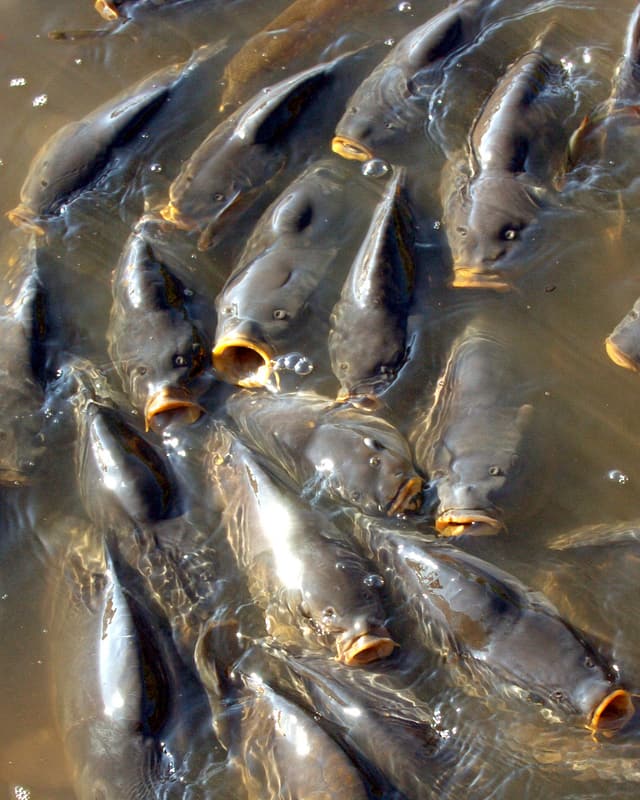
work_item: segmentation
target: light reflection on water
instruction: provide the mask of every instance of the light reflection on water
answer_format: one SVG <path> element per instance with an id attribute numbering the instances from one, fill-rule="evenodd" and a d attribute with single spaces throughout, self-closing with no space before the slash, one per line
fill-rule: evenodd
<path id="1" fill-rule="evenodd" d="M 567 179 L 564 195 L 545 212 L 535 247 L 526 257 L 516 293 L 488 299 L 477 291 L 453 293 L 444 286 L 449 267 L 438 224 L 439 161 L 419 155 L 412 177 L 424 216 L 419 220 L 420 266 L 412 323 L 414 357 L 388 395 L 389 417 L 406 432 L 430 395 L 451 343 L 481 307 L 507 333 L 535 400 L 538 425 L 534 443 L 536 467 L 502 537 L 464 544 L 470 549 L 547 593 L 563 614 L 604 641 L 633 691 L 640 687 L 636 547 L 627 541 L 607 541 L 600 547 L 561 551 L 549 551 L 545 545 L 573 528 L 640 518 L 638 450 L 637 377 L 612 365 L 604 353 L 603 340 L 640 294 L 640 274 L 635 266 L 640 238 L 640 205 L 633 188 L 618 199 L 620 172 L 636 170 L 638 157 L 618 163 L 613 187 L 583 169 Z M 187 58 L 211 30 L 230 52 L 286 4 L 195 0 L 192 6 L 144 17 L 110 35 L 64 42 L 47 39 L 48 30 L 97 28 L 102 24 L 88 2 L 31 0 L 28 12 L 19 0 L 5 0 L 0 45 L 0 104 L 4 111 L 0 143 L 0 171 L 4 212 L 16 205 L 20 185 L 35 151 L 59 126 L 79 117 L 160 66 Z M 2 490 L 0 551 L 0 674 L 4 680 L 0 712 L 0 785 L 6 797 L 57 800 L 72 798 L 52 711 L 48 609 L 54 576 L 50 564 L 84 525 L 74 475 L 72 432 L 49 433 L 50 454 L 31 487 Z M 640 778 L 637 719 L 619 739 L 594 741 L 586 731 L 534 706 L 515 692 L 491 696 L 471 682 L 452 683 L 445 668 L 417 655 L 368 671 L 361 683 L 372 696 L 384 689 L 386 672 L 397 669 L 401 688 L 422 700 L 459 745 L 461 776 L 472 766 L 473 782 L 451 792 L 456 797 L 475 788 L 478 796 L 500 799 L 637 797 Z M 577 111 L 583 115 L 606 97 L 634 2 L 580 2 L 508 3 L 495 0 L 493 27 L 449 73 L 438 102 L 439 118 L 429 126 L 450 153 L 460 150 L 481 99 L 509 62 L 530 45 L 547 22 L 559 20 L 558 46 L 575 82 Z M 101 196 L 76 208 L 66 235 L 55 238 L 46 257 L 55 268 L 59 316 L 69 318 L 74 345 L 112 375 L 104 338 L 111 298 L 110 275 L 137 210 L 123 209 L 116 200 Z M 242 229 L 214 253 L 194 254 L 187 240 L 177 239 L 173 254 L 193 277 L 195 289 L 212 302 L 248 232 Z M 143 184 L 150 202 L 162 198 L 180 162 L 208 131 L 203 118 L 177 146 L 174 141 L 147 164 Z M 417 1 L 390 5 L 382 25 L 375 18 L 357 21 L 358 31 L 396 40 L 443 4 Z M 284 367 L 296 384 L 332 395 L 336 384 L 327 365 L 314 356 L 312 372 Z M 0 221 L 0 247 L 4 263 L 21 241 L 4 216 Z M 212 781 L 220 796 L 237 796 L 223 773 Z M 251 619 L 251 608 L 243 607 L 239 617 Z"/>

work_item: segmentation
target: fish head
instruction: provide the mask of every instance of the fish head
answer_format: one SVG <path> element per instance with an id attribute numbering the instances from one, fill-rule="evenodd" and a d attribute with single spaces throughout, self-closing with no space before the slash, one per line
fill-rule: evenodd
<path id="1" fill-rule="evenodd" d="M 361 665 L 389 656 L 396 646 L 384 625 L 384 613 L 380 592 L 383 582 L 380 576 L 367 573 L 362 562 L 345 549 L 335 558 L 325 558 L 318 554 L 313 574 L 308 577 L 298 610 L 303 622 L 327 644 L 334 643 L 339 661 L 349 665 Z"/>
<path id="2" fill-rule="evenodd" d="M 632 308 L 618 324 L 605 342 L 606 351 L 610 359 L 619 366 L 635 372 L 640 371 L 640 300 L 637 300 Z"/>
<path id="3" fill-rule="evenodd" d="M 407 443 L 396 429 L 380 420 L 368 417 L 365 413 L 348 410 L 319 425 L 310 439 L 306 449 L 306 456 L 313 463 L 325 489 L 339 500 L 357 508 L 365 513 L 377 515 L 391 515 L 419 510 L 422 504 L 423 480 L 416 473 Z"/>
<path id="4" fill-rule="evenodd" d="M 533 189 L 510 174 L 493 176 L 482 176 L 450 196 L 445 212 L 448 238 L 452 253 L 454 274 L 453 287 L 486 288 L 507 292 L 511 287 L 510 277 L 517 269 L 518 257 L 535 230 L 535 224 L 540 208 L 539 200 Z"/>

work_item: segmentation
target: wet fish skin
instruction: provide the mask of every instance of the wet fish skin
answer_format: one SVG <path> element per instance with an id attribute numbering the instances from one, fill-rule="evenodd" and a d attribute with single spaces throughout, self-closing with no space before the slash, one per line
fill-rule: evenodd
<path id="1" fill-rule="evenodd" d="M 331 107 L 340 100 L 338 88 L 341 76 L 353 65 L 354 53 L 346 53 L 329 62 L 318 64 L 259 92 L 215 128 L 195 150 L 171 185 L 169 191 L 169 203 L 161 212 L 164 219 L 184 229 L 200 231 L 198 246 L 202 251 L 211 246 L 222 227 L 253 203 L 258 192 L 287 165 L 303 157 L 303 153 L 295 154 L 292 144 L 297 135 L 306 137 L 305 154 L 309 152 L 309 129 L 302 131 L 301 119 L 313 106 L 320 107 L 327 92 L 332 96 Z"/>
<path id="2" fill-rule="evenodd" d="M 396 602 L 408 602 L 417 622 L 425 631 L 430 644 L 447 657 L 468 655 L 477 661 L 469 667 L 479 680 L 484 668 L 528 691 L 533 700 L 581 716 L 585 724 L 608 734 L 621 728 L 634 713 L 630 695 L 620 685 L 616 671 L 589 641 L 587 636 L 566 622 L 543 595 L 532 591 L 514 577 L 488 563 L 457 548 L 439 543 L 427 544 L 422 536 L 392 530 L 375 521 L 362 518 L 355 528 L 356 535 L 370 557 L 375 557 L 392 582 L 391 590 Z M 598 716 L 602 702 L 609 699 L 611 719 Z"/>
<path id="3" fill-rule="evenodd" d="M 224 666 L 232 649 L 223 638 L 204 630 L 196 647 L 196 661 L 204 683 L 210 690 L 210 700 L 216 728 L 228 753 L 228 763 L 238 772 L 248 800 L 264 800 L 268 798 L 286 798 L 294 800 L 317 796 L 329 800 L 347 797 L 362 800 L 368 796 L 359 772 L 342 749 L 307 712 L 273 688 L 269 673 L 242 658 L 233 664 L 233 669 Z"/>
<path id="4" fill-rule="evenodd" d="M 142 222 L 128 239 L 113 278 L 113 302 L 108 332 L 109 352 L 132 404 L 144 415 L 147 430 L 151 424 L 176 419 L 183 422 L 193 422 L 200 417 L 202 410 L 197 401 L 208 387 L 210 375 L 205 374 L 208 360 L 209 344 L 202 329 L 192 317 L 189 296 L 182 281 L 156 256 Z"/>
<path id="5" fill-rule="evenodd" d="M 72 360 L 62 367 L 76 421 L 78 436 L 76 455 L 76 466 L 82 497 L 87 511 L 96 524 L 109 524 L 124 518 L 143 525 L 173 518 L 181 513 L 181 503 L 176 480 L 168 459 L 143 436 L 126 418 L 114 403 L 111 390 L 101 374 L 88 362 Z"/>
<path id="6" fill-rule="evenodd" d="M 0 485 L 27 484 L 31 472 L 44 449 L 41 435 L 45 421 L 44 412 L 47 384 L 50 377 L 50 319 L 46 292 L 41 280 L 37 259 L 38 251 L 34 236 L 30 235 L 19 247 L 18 252 L 8 270 L 3 283 L 3 310 L 0 316 L 0 332 L 3 344 L 0 350 L 0 374 L 2 378 L 2 418 L 0 422 Z"/>
<path id="7" fill-rule="evenodd" d="M 336 28 L 356 16 L 376 9 L 383 5 L 379 0 L 372 0 L 366 3 L 340 0 L 295 0 L 258 33 L 248 39 L 226 65 L 223 74 L 224 88 L 221 99 L 221 110 L 225 110 L 246 101 L 259 79 L 263 84 L 269 82 L 269 76 L 275 75 L 285 66 L 290 68 L 291 63 L 302 56 L 308 57 L 327 45 L 335 34 Z"/>
<path id="8" fill-rule="evenodd" d="M 414 267 L 411 249 L 413 241 L 412 223 L 408 208 L 401 195 L 406 173 L 404 169 L 398 169 L 389 183 L 384 196 L 375 211 L 368 231 L 345 282 L 340 298 L 334 307 L 330 321 L 329 346 L 332 368 L 341 385 L 339 400 L 362 396 L 373 397 L 384 392 L 394 381 L 407 356 L 406 330 Z"/>
<path id="9" fill-rule="evenodd" d="M 349 237 L 348 214 L 343 189 L 346 174 L 341 166 L 322 160 L 306 170 L 282 192 L 260 218 L 236 265 L 215 301 L 218 321 L 213 352 L 213 364 L 219 376 L 232 383 L 249 387 L 264 385 L 271 376 L 271 360 L 290 345 L 292 337 L 306 321 L 309 302 L 331 268 L 338 253 Z"/>
<path id="10" fill-rule="evenodd" d="M 430 98 L 442 79 L 444 67 L 448 59 L 473 41 L 483 27 L 485 0 L 460 0 L 445 9 L 403 38 L 363 82 L 349 100 L 345 112 L 336 127 L 332 147 L 334 151 L 345 158 L 365 161 L 375 157 L 388 159 L 391 163 L 402 163 L 402 146 L 407 136 L 421 132 L 426 120 Z"/>
<path id="11" fill-rule="evenodd" d="M 607 338 L 605 342 L 606 351 L 610 359 L 617 365 L 635 372 L 640 371 L 640 297 L 634 304 L 632 308 L 622 319 Z"/>
<path id="12" fill-rule="evenodd" d="M 265 610 L 268 626 L 275 630 L 288 628 L 303 635 L 316 645 L 332 649 L 344 663 L 364 663 L 390 655 L 395 646 L 383 625 L 385 615 L 379 591 L 367 583 L 368 565 L 347 546 L 333 524 L 319 512 L 304 505 L 272 477 L 254 454 L 225 428 L 220 425 L 214 428 L 207 446 L 207 471 L 215 491 L 221 499 L 222 517 L 228 540 L 241 570 L 246 574 L 250 592 L 257 605 Z"/>
<path id="13" fill-rule="evenodd" d="M 524 437 L 533 413 L 533 407 L 527 403 L 520 403 L 516 393 L 517 375 L 507 344 L 490 323 L 480 319 L 469 325 L 455 341 L 436 391 L 431 409 L 417 424 L 411 437 L 418 466 L 428 474 L 436 488 L 439 500 L 435 525 L 445 535 L 458 535 L 464 533 L 498 533 L 504 525 L 502 506 L 520 471 L 520 460 Z"/>
<path id="14" fill-rule="evenodd" d="M 381 418 L 353 407 L 341 406 L 312 394 L 279 395 L 240 392 L 227 401 L 227 411 L 249 444 L 276 462 L 303 490 L 305 494 L 346 505 L 372 515 L 404 513 L 419 510 L 422 502 L 422 478 L 416 473 L 408 443 L 396 428 Z"/>
<path id="15" fill-rule="evenodd" d="M 97 12 L 106 20 L 112 22 L 118 20 L 127 20 L 136 10 L 150 7 L 154 9 L 172 5 L 176 5 L 190 2 L 190 0 L 95 0 L 94 5 Z"/>
<path id="16" fill-rule="evenodd" d="M 443 220 L 453 259 L 453 287 L 487 288 L 507 292 L 511 287 L 511 275 L 518 271 L 517 253 L 531 236 L 541 209 L 547 200 L 562 169 L 564 157 L 558 144 L 568 140 L 562 124 L 567 113 L 568 95 L 564 88 L 564 72 L 547 57 L 541 49 L 533 49 L 512 64 L 485 103 L 472 129 L 468 161 L 454 162 L 443 173 L 441 189 Z"/>

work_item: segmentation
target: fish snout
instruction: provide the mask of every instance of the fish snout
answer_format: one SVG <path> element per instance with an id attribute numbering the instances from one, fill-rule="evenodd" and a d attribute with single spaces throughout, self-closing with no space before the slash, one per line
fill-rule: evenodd
<path id="1" fill-rule="evenodd" d="M 588 709 L 590 713 L 589 722 L 587 726 L 594 734 L 598 733 L 611 738 L 622 729 L 631 719 L 635 713 L 635 707 L 630 692 L 621 688 L 617 688 L 592 702 Z"/>
<path id="2" fill-rule="evenodd" d="M 242 320 L 233 327 L 228 328 L 222 336 L 216 340 L 212 353 L 213 365 L 220 378 L 229 383 L 251 388 L 264 386 L 268 381 L 272 372 L 273 349 L 266 341 L 258 325 L 252 321 Z"/>
<path id="3" fill-rule="evenodd" d="M 352 625 L 339 636 L 336 640 L 338 659 L 345 664 L 355 666 L 367 664 L 388 657 L 398 645 L 390 636 L 386 628 L 378 622 L 363 615 L 355 620 Z"/>
<path id="4" fill-rule="evenodd" d="M 169 385 L 164 385 L 149 392 L 148 399 L 145 405 L 144 413 L 145 421 L 145 430 L 153 429 L 159 430 L 174 422 L 189 425 L 197 421 L 204 412 L 203 408 L 194 400 L 191 392 L 184 387 Z"/>

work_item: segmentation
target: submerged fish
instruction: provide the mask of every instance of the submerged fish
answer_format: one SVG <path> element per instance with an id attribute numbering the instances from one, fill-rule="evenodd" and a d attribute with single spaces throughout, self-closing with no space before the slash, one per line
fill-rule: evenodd
<path id="1" fill-rule="evenodd" d="M 384 5 L 384 0 L 306 0 L 295 0 L 258 33 L 248 39 L 226 65 L 223 76 L 224 88 L 222 93 L 220 109 L 225 110 L 246 101 L 260 84 L 269 83 L 285 67 L 290 69 L 292 62 L 301 57 L 318 56 L 320 50 L 330 44 L 335 36 L 336 28 L 363 14 L 371 13 Z"/>
<path id="2" fill-rule="evenodd" d="M 217 44 L 198 49 L 189 61 L 161 69 L 100 106 L 81 120 L 64 125 L 42 146 L 32 161 L 20 192 L 20 205 L 8 213 L 9 219 L 18 226 L 24 226 L 40 234 L 44 234 L 47 223 L 62 213 L 66 207 L 83 192 L 99 183 L 109 172 L 120 149 L 129 146 L 145 149 L 149 138 L 140 135 L 149 122 L 188 79 L 195 68 L 220 50 Z"/>
<path id="3" fill-rule="evenodd" d="M 416 462 L 430 477 L 439 497 L 435 525 L 442 535 L 453 536 L 468 533 L 497 533 L 504 525 L 502 506 L 520 470 L 520 460 L 524 434 L 533 411 L 532 405 L 518 402 L 519 387 L 518 378 L 506 343 L 484 322 L 477 322 L 468 326 L 453 344 L 444 372 L 438 383 L 431 409 L 418 423 L 413 434 Z"/>
<path id="4" fill-rule="evenodd" d="M 332 368 L 341 385 L 338 400 L 362 397 L 372 397 L 385 391 L 395 379 L 399 370 L 407 359 L 406 327 L 414 268 L 411 250 L 414 236 L 410 214 L 401 194 L 406 171 L 400 168 L 391 180 L 383 198 L 376 209 L 364 241 L 353 263 L 340 297 L 333 309 L 330 321 L 329 347 Z"/>
<path id="5" fill-rule="evenodd" d="M 191 295 L 180 280 L 155 254 L 143 220 L 128 239 L 113 278 L 113 302 L 108 333 L 110 355 L 132 403 L 144 416 L 146 428 L 177 420 L 188 424 L 197 420 L 204 411 L 196 400 L 207 389 L 209 376 L 205 372 L 208 359 L 208 344 L 204 333 L 196 320 L 192 318 Z"/>
<path id="6" fill-rule="evenodd" d="M 320 496 L 374 515 L 391 515 L 419 510 L 422 503 L 423 480 L 416 473 L 407 442 L 396 428 L 381 418 L 349 406 L 341 406 L 314 395 L 303 394 L 285 395 L 260 394 L 244 392 L 235 395 L 228 400 L 227 411 L 250 444 L 277 463 L 311 497 Z"/>
<path id="7" fill-rule="evenodd" d="M 574 628 L 562 618 L 544 596 L 529 589 L 514 577 L 484 561 L 447 545 L 425 543 L 424 537 L 393 531 L 363 517 L 356 527 L 356 535 L 389 578 L 396 603 L 408 604 L 419 626 L 425 631 L 430 644 L 449 658 L 471 656 L 476 665 L 463 661 L 472 672 L 485 669 L 525 689 L 535 701 L 581 716 L 588 729 L 609 736 L 622 728 L 636 712 L 630 693 L 620 685 L 616 671 L 589 641 L 587 636 Z"/>
<path id="8" fill-rule="evenodd" d="M 453 258 L 453 287 L 488 288 L 504 292 L 511 288 L 510 276 L 516 272 L 520 262 L 517 258 L 537 221 L 543 201 L 561 170 L 563 145 L 567 138 L 563 127 L 570 99 L 566 88 L 564 70 L 552 62 L 539 48 L 527 53 L 511 65 L 485 103 L 470 133 L 469 155 L 460 162 L 454 161 L 444 170 L 441 186 L 443 221 Z"/>
<path id="9" fill-rule="evenodd" d="M 337 125 L 332 143 L 332 150 L 344 158 L 365 161 L 375 158 L 384 158 L 393 163 L 402 163 L 402 152 L 408 138 L 413 134 L 423 135 L 430 99 L 442 80 L 444 68 L 449 58 L 459 54 L 483 29 L 486 0 L 458 0 L 403 38 L 363 82 L 347 103 L 347 109 Z"/>
<path id="10" fill-rule="evenodd" d="M 345 80 L 352 79 L 356 53 L 346 53 L 329 62 L 319 64 L 264 89 L 217 126 L 198 147 L 184 165 L 169 189 L 169 203 L 160 212 L 163 218 L 183 229 L 200 231 L 198 247 L 203 250 L 210 246 L 221 227 L 253 203 L 259 191 L 289 164 L 305 162 L 313 151 L 313 145 L 332 116 L 332 109 L 338 107 Z"/>
<path id="11" fill-rule="evenodd" d="M 196 659 L 203 682 L 209 690 L 215 727 L 228 754 L 229 766 L 236 772 L 246 792 L 247 800 L 281 799 L 298 800 L 315 797 L 325 800 L 365 800 L 369 796 L 358 770 L 341 747 L 318 723 L 315 718 L 278 692 L 270 683 L 268 673 L 264 678 L 259 668 L 236 662 L 232 669 L 223 667 L 235 649 L 227 641 L 230 637 L 223 637 L 210 627 L 202 632 L 196 648 Z"/>
<path id="12" fill-rule="evenodd" d="M 353 218 L 342 187 L 347 176 L 341 164 L 321 162 L 313 165 L 288 186 L 264 213 L 255 228 L 238 262 L 216 300 L 218 321 L 213 352 L 213 364 L 219 376 L 229 382 L 248 387 L 264 385 L 271 377 L 273 357 L 290 349 L 293 335 L 307 323 L 310 300 L 322 285 L 350 235 Z"/>
<path id="13" fill-rule="evenodd" d="M 395 646 L 383 624 L 385 614 L 378 591 L 368 580 L 370 572 L 366 563 L 344 543 L 340 534 L 330 521 L 319 512 L 306 506 L 269 474 L 261 462 L 241 441 L 221 426 L 215 428 L 207 447 L 207 469 L 216 493 L 220 496 L 223 509 L 222 516 L 226 534 L 239 566 L 246 575 L 251 593 L 257 605 L 264 609 L 268 625 L 276 634 L 280 627 L 298 630 L 315 643 L 333 650 L 341 661 L 348 664 L 364 664 L 391 655 Z"/>
<path id="14" fill-rule="evenodd" d="M 4 280 L 0 326 L 2 345 L 0 352 L 0 374 L 2 378 L 2 415 L 0 421 L 0 484 L 8 485 L 27 483 L 37 460 L 44 448 L 41 433 L 45 421 L 43 406 L 45 400 L 46 356 L 48 329 L 45 292 L 40 279 L 37 262 L 37 249 L 33 235 L 20 249 Z"/>

